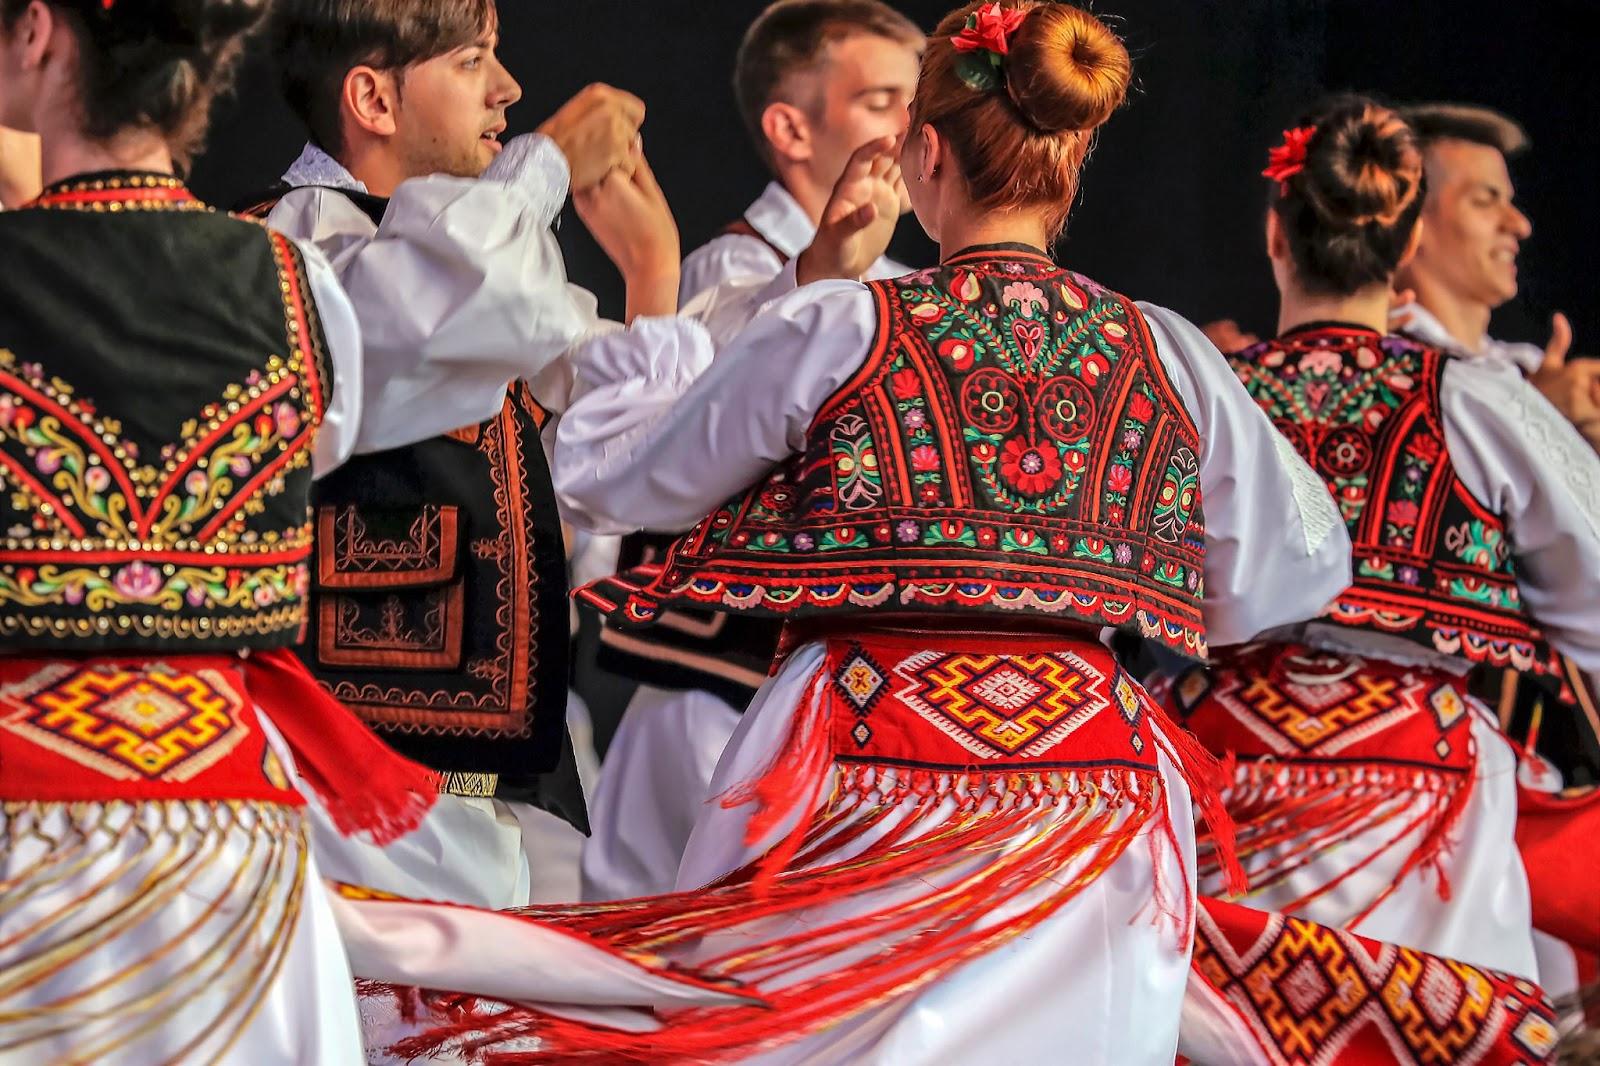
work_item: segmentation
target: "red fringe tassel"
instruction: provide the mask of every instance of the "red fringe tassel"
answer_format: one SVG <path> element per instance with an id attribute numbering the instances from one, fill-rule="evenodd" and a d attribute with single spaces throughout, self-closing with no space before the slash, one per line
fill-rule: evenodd
<path id="1" fill-rule="evenodd" d="M 796 722 L 794 743 L 766 776 L 727 797 L 771 797 L 757 841 L 831 780 L 832 797 L 761 858 L 702 891 L 577 907 L 533 908 L 528 913 L 638 952 L 693 945 L 722 932 L 738 934 L 738 948 L 692 964 L 702 974 L 758 986 L 769 1006 L 687 1010 L 668 1015 L 660 1032 L 632 1033 L 598 1028 L 521 1007 L 464 1012 L 459 998 L 421 992 L 439 1025 L 392 1048 L 402 1058 L 452 1051 L 485 1066 L 541 1066 L 548 1063 L 701 1064 L 731 1061 L 814 1033 L 937 979 L 1046 921 L 1113 865 L 1166 806 L 1160 780 L 1146 772 L 1112 769 L 1070 774 L 1051 772 L 936 772 L 853 763 L 817 773 L 808 787 L 805 774 L 816 758 L 818 722 Z M 843 917 L 831 917 L 824 908 L 899 888 L 909 896 Z M 535 1037 L 539 1050 L 496 1050 Z M 805 914 L 810 920 L 796 933 L 784 918 Z M 776 933 L 762 928 L 763 918 L 780 922 Z"/>
<path id="2" fill-rule="evenodd" d="M 1271 859 L 1254 866 L 1250 879 L 1251 891 L 1264 891 L 1305 869 L 1331 851 L 1363 835 L 1390 826 L 1394 830 L 1386 842 L 1353 862 L 1342 863 L 1339 873 L 1314 890 L 1279 908 L 1290 913 L 1333 890 L 1359 871 L 1371 865 L 1420 829 L 1424 833 L 1393 881 L 1349 923 L 1352 929 L 1388 898 L 1408 875 L 1430 864 L 1435 869 L 1440 897 L 1449 900 L 1451 891 L 1445 866 L 1453 832 L 1465 813 L 1474 786 L 1471 775 L 1389 765 L 1282 763 L 1261 759 L 1237 764 L 1234 785 L 1227 794 L 1227 809 L 1235 825 L 1238 853 L 1247 858 L 1272 853 Z M 1223 870 L 1222 839 L 1208 835 L 1198 839 L 1200 876 L 1213 876 Z M 1228 892 L 1243 895 L 1230 881 Z"/>

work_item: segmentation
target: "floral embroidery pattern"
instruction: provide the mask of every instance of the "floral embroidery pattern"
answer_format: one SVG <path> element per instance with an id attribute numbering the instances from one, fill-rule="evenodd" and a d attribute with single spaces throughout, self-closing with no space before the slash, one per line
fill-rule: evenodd
<path id="1" fill-rule="evenodd" d="M 1036 609 L 1138 628 L 1191 654 L 1204 645 L 1198 604 L 1203 592 L 1203 527 L 1195 430 L 1160 367 L 1141 315 L 1130 302 L 1037 256 L 972 253 L 940 268 L 872 285 L 886 326 L 858 381 L 832 398 L 819 417 L 806 453 L 777 467 L 761 485 L 716 511 L 681 540 L 657 579 L 640 594 L 606 590 L 624 626 L 648 623 L 657 595 L 725 609 L 791 612 L 895 604 L 901 609 Z"/>
<path id="2" fill-rule="evenodd" d="M 1231 359 L 1245 386 L 1282 433 L 1323 479 L 1338 503 L 1353 542 L 1355 584 L 1332 608 L 1329 616 L 1343 622 L 1405 634 L 1441 651 L 1502 663 L 1532 663 L 1531 624 L 1523 610 L 1515 581 L 1515 566 L 1502 522 L 1474 499 L 1456 477 L 1446 449 L 1434 388 L 1443 370 L 1443 354 L 1400 337 L 1381 337 L 1369 331 L 1333 327 L 1301 331 L 1241 352 Z"/>
<path id="3" fill-rule="evenodd" d="M 60 637 L 131 629 L 146 637 L 227 636 L 297 630 L 303 617 L 312 533 L 306 501 L 313 435 L 321 413 L 323 385 L 314 322 L 300 300 L 304 282 L 294 252 L 276 236 L 272 241 L 283 282 L 289 355 L 272 355 L 182 425 L 177 439 L 148 456 L 118 420 L 39 365 L 0 348 L 0 490 L 5 490 L 12 523 L 0 531 L 0 632 Z M 286 510 L 270 500 L 299 496 Z M 287 527 L 274 524 L 286 513 L 295 516 Z"/>

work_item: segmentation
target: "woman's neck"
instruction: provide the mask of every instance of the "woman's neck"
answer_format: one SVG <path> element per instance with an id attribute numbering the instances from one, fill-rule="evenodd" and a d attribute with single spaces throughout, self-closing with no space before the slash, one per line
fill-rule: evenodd
<path id="1" fill-rule="evenodd" d="M 174 161 L 166 141 L 157 134 L 141 132 L 125 134 L 106 142 L 92 141 L 76 133 L 42 131 L 41 167 L 43 183 L 47 186 L 76 175 L 111 170 L 135 170 L 170 174 L 175 172 Z"/>
<path id="2" fill-rule="evenodd" d="M 968 247 L 1010 243 L 1024 244 L 1047 252 L 1049 243 L 1046 227 L 1042 219 L 1035 214 L 1018 212 L 989 213 L 974 209 L 969 212 L 953 212 L 957 217 L 944 219 L 940 234 L 940 256 L 943 261 Z"/>
<path id="3" fill-rule="evenodd" d="M 1339 296 L 1308 293 L 1287 287 L 1282 293 L 1278 326 L 1279 335 L 1311 322 L 1338 322 L 1367 327 L 1381 333 L 1388 333 L 1391 289 L 1387 284 L 1367 287 L 1353 294 Z"/>

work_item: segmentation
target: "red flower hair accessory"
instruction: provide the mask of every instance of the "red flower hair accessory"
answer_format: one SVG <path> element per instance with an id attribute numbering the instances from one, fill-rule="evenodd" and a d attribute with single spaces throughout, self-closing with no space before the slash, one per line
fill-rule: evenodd
<path id="1" fill-rule="evenodd" d="M 1268 167 L 1261 172 L 1263 177 L 1278 181 L 1280 194 L 1288 194 L 1288 179 L 1303 171 L 1307 157 L 1309 141 L 1317 131 L 1315 125 L 1285 130 L 1283 143 L 1269 151 Z"/>
<path id="2" fill-rule="evenodd" d="M 999 2 L 992 2 L 969 15 L 961 32 L 949 38 L 956 51 L 961 54 L 954 68 L 964 83 L 977 91 L 994 91 L 1003 85 L 1003 61 L 1009 50 L 1009 38 L 1027 18 L 1028 10 L 1002 8 Z"/>

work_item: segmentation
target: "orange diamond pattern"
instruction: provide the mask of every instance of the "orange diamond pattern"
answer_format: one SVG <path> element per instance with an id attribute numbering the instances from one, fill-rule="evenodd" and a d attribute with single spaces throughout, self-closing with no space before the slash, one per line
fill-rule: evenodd
<path id="1" fill-rule="evenodd" d="M 925 652 L 900 662 L 893 672 L 907 684 L 897 694 L 901 701 L 975 754 L 990 758 L 1018 755 L 1034 755 L 1054 745 L 1109 704 L 1104 675 L 1073 655 L 1061 654 L 1013 655 L 957 652 Z"/>
<path id="2" fill-rule="evenodd" d="M 91 667 L 65 667 L 36 674 L 25 691 L 5 691 L 1 727 L 116 780 L 188 781 L 234 749 L 249 731 L 240 720 L 241 698 L 217 671 L 185 672 L 157 662 L 127 668 L 104 664 Z"/>

